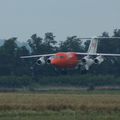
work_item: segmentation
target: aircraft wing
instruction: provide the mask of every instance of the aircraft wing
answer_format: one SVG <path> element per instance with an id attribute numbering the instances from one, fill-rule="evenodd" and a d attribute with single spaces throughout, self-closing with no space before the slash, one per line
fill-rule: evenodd
<path id="1" fill-rule="evenodd" d="M 100 53 L 75 53 L 78 55 L 82 55 L 95 56 L 104 56 L 113 57 L 111 56 L 116 57 L 120 57 L 120 54 L 114 54 Z M 42 55 L 38 55 L 24 56 L 19 57 L 21 58 L 34 58 L 45 57 L 54 56 L 56 54 L 44 54 Z"/>
<path id="2" fill-rule="evenodd" d="M 45 57 L 54 56 L 56 54 L 45 54 L 41 55 L 36 55 L 26 56 L 22 56 L 19 58 L 34 58 L 41 57 Z"/>
<path id="3" fill-rule="evenodd" d="M 120 57 L 120 54 L 115 54 L 103 53 L 77 53 L 77 55 L 86 55 L 90 56 L 88 55 L 93 56 L 102 56 L 115 57 Z"/>

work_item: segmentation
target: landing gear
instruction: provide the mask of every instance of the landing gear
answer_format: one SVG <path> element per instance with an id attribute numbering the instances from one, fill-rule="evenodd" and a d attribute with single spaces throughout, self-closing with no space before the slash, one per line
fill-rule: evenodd
<path id="1" fill-rule="evenodd" d="M 67 75 L 68 73 L 69 72 L 65 69 L 61 69 L 55 68 L 56 73 L 60 75 Z"/>
<path id="2" fill-rule="evenodd" d="M 82 70 L 81 69 L 81 74 L 87 74 L 88 72 L 88 70 L 84 70 L 86 69 Z"/>
<path id="3" fill-rule="evenodd" d="M 80 66 L 81 75 L 82 74 L 87 74 L 88 72 L 88 70 L 84 67 L 86 66 Z"/>

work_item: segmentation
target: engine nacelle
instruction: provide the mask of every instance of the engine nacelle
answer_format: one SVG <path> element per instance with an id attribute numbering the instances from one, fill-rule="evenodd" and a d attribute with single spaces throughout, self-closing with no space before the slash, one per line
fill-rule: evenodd
<path id="1" fill-rule="evenodd" d="M 51 64 L 51 61 L 53 57 L 49 57 L 46 61 L 47 64 Z"/>
<path id="2" fill-rule="evenodd" d="M 101 64 L 104 60 L 105 59 L 101 56 L 97 56 L 94 60 L 94 63 L 97 64 Z"/>
<path id="3" fill-rule="evenodd" d="M 45 63 L 45 58 L 44 57 L 40 57 L 37 61 L 36 63 L 39 65 L 44 65 Z"/>
<path id="4" fill-rule="evenodd" d="M 88 56 L 86 56 L 81 60 L 82 62 L 82 64 L 86 64 L 87 66 L 91 66 L 94 62 L 94 60 Z"/>

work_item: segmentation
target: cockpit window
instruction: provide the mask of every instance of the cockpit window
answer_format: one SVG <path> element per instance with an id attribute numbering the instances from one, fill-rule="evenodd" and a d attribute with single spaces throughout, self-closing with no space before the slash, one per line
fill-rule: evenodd
<path id="1" fill-rule="evenodd" d="M 58 59 L 63 59 L 65 57 L 63 56 L 54 56 L 51 58 Z"/>
<path id="2" fill-rule="evenodd" d="M 56 59 L 60 57 L 58 56 L 53 56 L 52 58 Z"/>

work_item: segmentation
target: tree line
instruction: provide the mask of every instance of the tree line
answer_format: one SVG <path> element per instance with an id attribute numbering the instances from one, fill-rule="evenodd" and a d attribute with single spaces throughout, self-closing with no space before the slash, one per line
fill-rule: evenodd
<path id="1" fill-rule="evenodd" d="M 20 46 L 17 43 L 17 38 L 15 37 L 10 38 L 5 40 L 3 45 L 0 46 L 0 76 L 6 76 L 13 75 L 17 76 L 26 75 L 35 75 L 33 74 L 40 75 L 52 75 L 56 74 L 53 67 L 47 65 L 43 66 L 38 66 L 35 64 L 36 60 L 37 59 L 28 59 L 24 60 L 20 59 L 20 56 L 29 55 L 40 54 L 44 54 L 60 52 L 65 52 L 69 51 L 74 52 L 86 52 L 88 48 L 90 42 L 88 39 L 86 42 L 82 42 L 82 41 L 79 37 L 75 36 L 71 36 L 66 38 L 66 40 L 57 42 L 56 38 L 52 32 L 48 32 L 46 33 L 45 33 L 44 37 L 41 37 L 36 34 L 34 34 L 26 41 L 27 46 L 24 45 Z M 113 57 L 109 59 L 107 59 L 100 65 L 93 65 L 90 70 L 89 72 L 95 74 L 112 74 L 119 75 L 120 69 L 120 58 Z M 99 43 L 98 48 L 98 52 L 103 53 L 120 53 L 120 40 L 116 39 L 112 39 L 112 40 L 108 38 L 107 40 L 100 40 Z M 120 37 L 120 29 L 115 29 L 113 32 L 113 37 Z M 109 33 L 107 32 L 103 32 L 101 36 L 100 34 L 100 37 L 109 37 Z M 76 73 L 80 74 L 79 71 L 75 72 Z M 73 70 L 72 73 L 74 73 Z"/>
<path id="2" fill-rule="evenodd" d="M 4 88 L 8 87 L 12 88 L 25 87 L 29 87 L 29 88 L 41 85 L 46 85 L 73 86 L 71 85 L 78 86 L 90 86 L 91 84 L 95 86 L 114 85 L 116 85 L 115 86 L 120 84 L 120 58 L 118 57 L 105 58 L 105 60 L 102 64 L 98 65 L 94 64 L 90 69 L 88 74 L 86 75 L 81 75 L 80 69 L 76 70 L 72 70 L 68 71 L 68 75 L 62 76 L 60 72 L 56 71 L 53 67 L 49 65 L 39 66 L 35 63 L 38 58 L 26 59 L 20 59 L 20 56 L 22 56 L 40 54 L 44 54 L 60 52 L 65 52 L 69 51 L 74 52 L 87 52 L 87 50 L 89 46 L 90 40 L 84 41 L 84 42 L 77 36 L 70 36 L 66 38 L 66 40 L 57 42 L 56 38 L 52 32 L 48 32 L 44 34 L 44 37 L 41 37 L 36 34 L 33 34 L 25 43 L 25 45 L 19 46 L 21 45 L 17 44 L 18 40 L 16 37 L 14 37 L 4 40 L 4 44 L 0 46 L 0 88 Z M 103 53 L 113 53 L 120 54 L 120 40 L 116 39 L 112 39 L 112 40 L 108 38 L 109 39 L 104 39 L 99 41 L 98 48 L 98 52 Z M 120 37 L 120 29 L 116 29 L 113 31 L 113 35 L 109 35 L 109 33 L 108 32 L 104 32 L 98 37 L 107 37 L 111 36 L 116 37 Z"/>
<path id="3" fill-rule="evenodd" d="M 28 47 L 24 45 L 23 46 L 19 46 L 17 43 L 17 38 L 15 37 L 5 40 L 3 45 L 1 46 L 0 47 L 0 75 L 19 75 L 17 76 L 24 75 L 30 75 L 33 66 L 36 67 L 36 74 L 43 74 L 43 73 L 41 72 L 45 70 L 46 75 L 47 74 L 49 73 L 48 68 L 51 69 L 50 68 L 50 67 L 46 65 L 41 67 L 42 66 L 38 66 L 38 68 L 36 64 L 35 65 L 36 59 L 30 59 L 24 60 L 20 59 L 20 56 L 28 55 L 41 54 L 55 53 L 61 51 L 83 51 L 82 43 L 80 39 L 76 36 L 68 37 L 63 43 L 63 41 L 58 44 L 56 40 L 55 41 L 55 36 L 50 32 L 47 33 L 46 32 L 44 38 L 37 36 L 37 34 L 33 34 L 30 39 L 28 39 L 26 43 L 28 46 L 30 48 L 26 48 Z M 47 70 L 44 69 L 46 69 L 47 67 Z M 39 73 L 38 72 L 39 70 Z"/>

